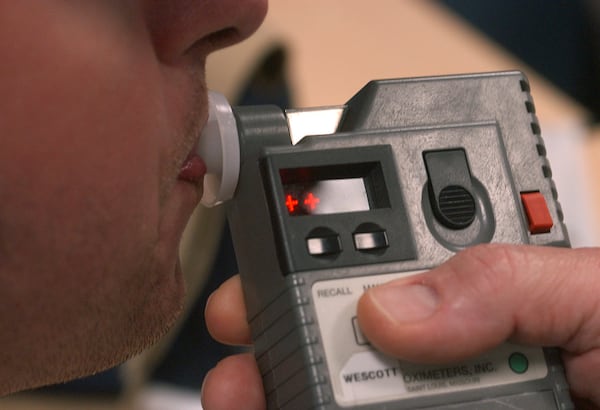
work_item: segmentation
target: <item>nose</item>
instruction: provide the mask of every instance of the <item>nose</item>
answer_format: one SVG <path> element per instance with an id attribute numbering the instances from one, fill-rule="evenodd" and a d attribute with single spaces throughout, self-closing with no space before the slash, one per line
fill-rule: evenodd
<path id="1" fill-rule="evenodd" d="M 267 12 L 267 0 L 146 0 L 144 11 L 151 36 L 159 59 L 167 63 L 175 61 L 192 51 L 198 51 L 205 55 L 216 50 L 239 42 L 251 35 L 261 24 Z"/>

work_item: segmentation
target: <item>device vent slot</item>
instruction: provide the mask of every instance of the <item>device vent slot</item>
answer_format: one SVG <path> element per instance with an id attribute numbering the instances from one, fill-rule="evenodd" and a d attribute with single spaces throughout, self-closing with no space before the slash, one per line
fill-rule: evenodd
<path id="1" fill-rule="evenodd" d="M 528 113 L 534 114 L 536 113 L 535 106 L 531 101 L 525 101 L 525 103 L 526 109 Z"/>
<path id="2" fill-rule="evenodd" d="M 547 153 L 546 149 L 544 145 L 544 144 L 538 142 L 536 145 L 536 148 L 539 156 L 545 157 Z"/>
<path id="3" fill-rule="evenodd" d="M 548 179 L 551 186 L 551 194 L 556 206 L 557 218 L 563 223 L 564 218 L 561 206 L 558 200 L 558 194 L 553 180 L 552 179 L 552 170 L 547 159 L 547 152 L 541 134 L 541 128 L 536 116 L 536 109 L 530 93 L 531 90 L 529 82 L 524 78 L 519 81 L 521 91 L 525 93 L 526 98 L 524 102 L 525 108 L 529 115 L 531 132 L 536 137 L 536 150 L 538 155 L 542 160 L 541 170 L 544 178 Z"/>
<path id="4" fill-rule="evenodd" d="M 552 183 L 551 186 L 551 191 L 553 199 L 556 200 L 558 199 L 558 193 L 556 187 L 554 183 Z"/>

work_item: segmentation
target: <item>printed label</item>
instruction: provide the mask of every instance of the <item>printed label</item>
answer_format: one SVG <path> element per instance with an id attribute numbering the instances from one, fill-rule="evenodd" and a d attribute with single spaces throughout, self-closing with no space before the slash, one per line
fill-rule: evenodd
<path id="1" fill-rule="evenodd" d="M 542 348 L 526 347 L 507 343 L 477 358 L 451 365 L 417 365 L 400 361 L 373 350 L 358 327 L 356 316 L 356 306 L 358 299 L 367 289 L 397 278 L 420 272 L 414 272 L 322 281 L 314 284 L 312 290 L 328 366 L 336 401 L 341 406 L 350 406 L 461 391 L 544 378 L 548 372 Z"/>

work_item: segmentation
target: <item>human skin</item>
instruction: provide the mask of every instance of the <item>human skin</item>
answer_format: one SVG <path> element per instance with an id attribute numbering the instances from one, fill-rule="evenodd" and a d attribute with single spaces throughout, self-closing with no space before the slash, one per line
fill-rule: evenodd
<path id="1" fill-rule="evenodd" d="M 359 301 L 357 312 L 361 329 L 376 348 L 390 355 L 413 362 L 436 363 L 451 362 L 476 355 L 509 339 L 523 344 L 561 347 L 568 381 L 578 410 L 596 410 L 600 408 L 600 286 L 600 249 L 563 249 L 493 244 L 474 247 L 460 253 L 443 265 L 426 273 L 391 282 L 367 291 Z M 202 397 L 205 410 L 222 410 L 236 408 L 263 410 L 266 404 L 256 363 L 250 354 L 223 359 L 205 378 Z M 206 318 L 209 329 L 216 339 L 229 344 L 251 344 L 239 277 L 235 277 L 222 285 L 210 298 L 206 308 Z"/>
<path id="2" fill-rule="evenodd" d="M 118 364 L 153 343 L 166 332 L 181 310 L 184 290 L 177 252 L 180 235 L 200 196 L 204 166 L 201 159 L 190 155 L 207 115 L 204 69 L 207 54 L 248 37 L 260 24 L 267 10 L 266 0 L 21 0 L 0 2 L 0 244 L 0 395 L 87 375 Z"/>

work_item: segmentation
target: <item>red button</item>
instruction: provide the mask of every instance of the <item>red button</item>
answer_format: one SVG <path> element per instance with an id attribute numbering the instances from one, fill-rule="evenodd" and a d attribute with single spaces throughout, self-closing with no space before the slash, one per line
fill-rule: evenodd
<path id="1" fill-rule="evenodd" d="M 544 196 L 539 192 L 528 192 L 526 193 L 521 193 L 521 198 L 529 224 L 529 230 L 531 234 L 549 233 L 553 225 L 553 221 Z"/>

